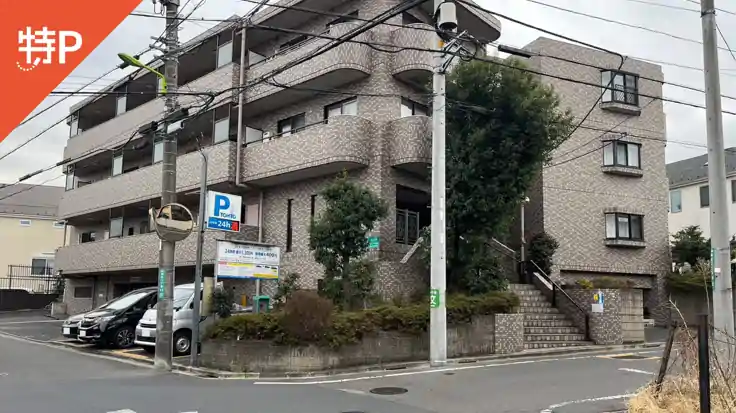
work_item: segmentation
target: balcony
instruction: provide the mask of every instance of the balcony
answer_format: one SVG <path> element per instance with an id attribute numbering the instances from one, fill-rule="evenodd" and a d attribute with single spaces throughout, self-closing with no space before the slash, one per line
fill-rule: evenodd
<path id="1" fill-rule="evenodd" d="M 432 133 L 431 118 L 427 116 L 409 116 L 393 120 L 388 123 L 386 130 L 388 141 L 388 152 L 390 156 L 390 163 L 393 167 L 417 174 L 423 176 L 428 174 L 428 167 L 431 163 L 431 139 Z"/>
<path id="2" fill-rule="evenodd" d="M 124 205 L 161 196 L 162 162 L 106 179 L 65 192 L 59 204 L 58 212 L 60 219 L 64 219 L 105 209 Z M 228 181 L 234 181 L 235 173 L 235 143 L 225 142 L 220 144 L 204 148 L 208 156 L 208 184 L 212 185 Z M 177 188 L 179 192 L 186 191 L 199 187 L 200 177 L 201 155 L 198 151 L 177 157 Z"/>
<path id="3" fill-rule="evenodd" d="M 243 152 L 242 183 L 260 186 L 270 186 L 337 173 L 344 169 L 348 170 L 368 166 L 371 155 L 371 144 L 373 140 L 374 128 L 372 122 L 359 116 L 349 115 L 339 115 L 330 119 L 328 123 L 309 126 L 294 134 L 248 145 Z"/>
<path id="4" fill-rule="evenodd" d="M 55 265 L 64 275 L 103 272 L 156 268 L 159 262 L 159 239 L 156 233 L 147 234 L 117 238 L 62 247 L 57 250 Z M 210 265 L 216 260 L 217 240 L 228 240 L 253 241 L 257 240 L 257 227 L 244 227 L 240 233 L 230 233 L 215 231 L 206 231 L 204 236 L 203 255 L 203 262 Z M 175 265 L 180 266 L 194 265 L 196 260 L 196 236 L 193 232 L 188 238 L 176 244 Z"/>
<path id="5" fill-rule="evenodd" d="M 246 105 L 249 115 L 255 115 L 313 96 L 313 92 L 297 89 L 333 89 L 369 76 L 372 70 L 371 50 L 367 45 L 349 42 L 334 48 L 314 58 L 276 75 L 270 83 L 262 82 L 248 89 L 245 94 Z M 301 58 L 333 41 L 325 38 L 312 38 L 266 60 L 254 65 L 247 71 L 246 82 L 250 83 L 296 59 Z M 332 25 L 323 35 L 332 37 L 339 37 L 359 26 L 359 23 L 349 22 Z M 369 42 L 371 38 L 371 33 L 363 33 L 354 39 Z M 285 85 L 286 89 L 277 85 Z"/>
<path id="6" fill-rule="evenodd" d="M 141 126 L 149 122 L 161 119 L 165 110 L 164 99 L 160 97 L 150 101 L 70 138 L 64 151 L 64 159 L 77 157 L 90 152 L 94 152 L 103 148 L 111 148 L 125 141 Z M 233 87 L 233 74 L 239 71 L 237 64 L 230 63 L 179 88 L 183 92 L 215 92 Z M 202 101 L 202 96 L 186 95 L 181 95 L 177 97 L 181 106 L 185 107 Z M 231 98 L 230 94 L 224 93 L 214 100 L 211 107 L 216 106 L 220 101 Z"/>
<path id="7" fill-rule="evenodd" d="M 392 74 L 398 79 L 405 82 L 417 84 L 423 86 L 427 85 L 432 75 L 433 59 L 432 53 L 415 50 L 404 50 L 400 52 L 392 54 L 393 58 L 392 65 Z M 427 49 L 433 49 L 433 41 L 436 37 L 431 25 L 420 23 L 413 23 L 404 28 L 400 28 L 392 32 L 392 43 L 397 47 L 407 47 Z"/>

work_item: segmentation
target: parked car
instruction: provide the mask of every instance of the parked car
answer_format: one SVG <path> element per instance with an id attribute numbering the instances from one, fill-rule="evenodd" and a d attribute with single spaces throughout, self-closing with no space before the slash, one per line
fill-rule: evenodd
<path id="1" fill-rule="evenodd" d="M 77 340 L 78 338 L 79 325 L 84 316 L 84 313 L 71 316 L 65 320 L 62 326 L 62 333 L 63 337 Z"/>
<path id="2" fill-rule="evenodd" d="M 85 314 L 79 326 L 78 340 L 94 343 L 101 345 L 111 345 L 118 348 L 127 348 L 134 345 L 136 326 L 147 310 L 155 305 L 157 297 L 157 287 L 149 287 L 133 291 L 109 302 L 102 307 Z"/>

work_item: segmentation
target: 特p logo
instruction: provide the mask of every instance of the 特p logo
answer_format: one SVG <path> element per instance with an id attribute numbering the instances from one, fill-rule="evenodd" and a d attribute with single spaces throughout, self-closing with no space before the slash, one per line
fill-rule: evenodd
<path id="1" fill-rule="evenodd" d="M 75 31 L 58 31 L 50 30 L 45 26 L 40 30 L 34 30 L 29 27 L 18 31 L 18 52 L 25 54 L 24 65 L 20 62 L 16 62 L 19 69 L 23 71 L 30 71 L 40 64 L 49 64 L 54 63 L 54 55 L 56 55 L 58 64 L 66 64 L 66 54 L 77 51 L 82 47 L 82 38 L 81 34 Z"/>
<path id="2" fill-rule="evenodd" d="M 233 220 L 237 220 L 238 218 L 236 214 L 230 211 L 231 207 L 231 203 L 229 198 L 225 196 L 221 195 L 215 195 L 214 200 L 215 203 L 214 208 L 214 213 L 216 217 L 224 219 Z"/>

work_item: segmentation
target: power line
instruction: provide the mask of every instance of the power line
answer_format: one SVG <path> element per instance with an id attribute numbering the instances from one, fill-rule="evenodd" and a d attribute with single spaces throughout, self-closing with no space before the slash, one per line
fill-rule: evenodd
<path id="1" fill-rule="evenodd" d="M 700 13 L 700 10 L 697 10 L 684 7 L 665 4 L 657 3 L 652 2 L 643 0 L 623 0 L 625 1 L 655 6 L 671 9 L 691 12 Z"/>
<path id="2" fill-rule="evenodd" d="M 718 11 L 722 12 L 726 14 L 736 15 L 736 13 L 731 11 L 720 8 L 715 8 L 716 11 Z M 694 4 L 700 5 L 700 3 L 699 1 L 691 0 L 685 0 Z M 700 12 L 699 9 L 698 12 Z"/>

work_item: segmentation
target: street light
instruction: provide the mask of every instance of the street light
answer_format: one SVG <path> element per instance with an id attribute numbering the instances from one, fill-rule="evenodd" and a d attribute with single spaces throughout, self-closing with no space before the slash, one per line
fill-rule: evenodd
<path id="1" fill-rule="evenodd" d="M 161 81 L 161 89 L 160 94 L 167 94 L 167 83 L 165 75 L 161 73 L 153 68 L 143 63 L 139 60 L 140 56 L 133 56 L 123 53 L 117 53 L 118 57 L 124 62 L 117 67 L 121 69 L 131 66 L 137 67 L 146 70 L 151 73 L 157 76 Z"/>

